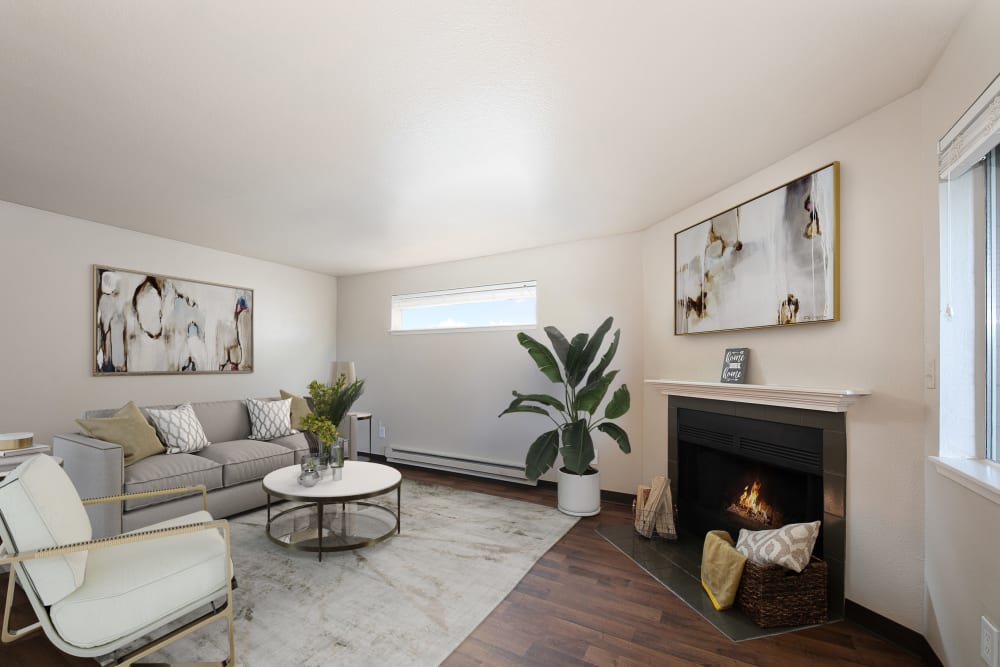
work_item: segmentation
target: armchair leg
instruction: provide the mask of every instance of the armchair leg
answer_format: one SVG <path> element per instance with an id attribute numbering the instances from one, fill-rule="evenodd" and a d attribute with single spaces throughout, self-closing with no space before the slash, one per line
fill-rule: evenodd
<path id="1" fill-rule="evenodd" d="M 15 590 L 15 566 L 11 565 L 8 575 L 8 581 L 7 592 L 4 607 L 4 611 L 2 627 L 0 631 L 0 640 L 3 643 L 10 643 L 31 635 L 41 629 L 41 623 L 37 622 L 16 630 L 10 630 L 9 625 L 11 612 Z"/>

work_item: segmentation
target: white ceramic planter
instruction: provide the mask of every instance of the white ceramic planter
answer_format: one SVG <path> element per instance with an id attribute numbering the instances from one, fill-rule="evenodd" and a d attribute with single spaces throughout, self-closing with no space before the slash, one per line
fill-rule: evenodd
<path id="1" fill-rule="evenodd" d="M 560 468 L 558 475 L 558 508 L 561 512 L 573 516 L 592 516 L 600 513 L 600 479 L 598 470 L 592 474 L 580 475 L 565 472 Z"/>

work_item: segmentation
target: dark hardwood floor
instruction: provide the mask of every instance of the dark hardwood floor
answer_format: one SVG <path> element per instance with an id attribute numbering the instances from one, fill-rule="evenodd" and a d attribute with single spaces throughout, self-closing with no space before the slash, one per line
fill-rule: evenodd
<path id="1" fill-rule="evenodd" d="M 584 518 L 539 561 L 510 594 L 443 664 L 450 667 L 591 665 L 595 666 L 734 667 L 802 666 L 815 667 L 917 667 L 921 660 L 848 620 L 798 632 L 733 644 L 704 619 L 599 536 L 594 529 L 601 524 L 628 524 L 631 519 L 629 507 L 606 502 L 599 517 Z M 407 467 L 404 477 L 556 507 L 555 491 Z M 42 635 L 0 647 L 0 667 L 59 667 L 83 665 L 92 667 L 96 662 L 63 656 Z M 15 597 L 16 627 L 33 619 L 25 598 L 20 593 Z M 0 582 L 6 591 L 6 574 L 0 574 Z"/>

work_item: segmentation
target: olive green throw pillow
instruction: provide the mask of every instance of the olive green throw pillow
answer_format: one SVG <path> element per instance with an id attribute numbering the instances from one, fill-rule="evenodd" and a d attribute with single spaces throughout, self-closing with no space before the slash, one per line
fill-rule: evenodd
<path id="1" fill-rule="evenodd" d="M 155 429 L 148 422 L 134 402 L 130 402 L 109 418 L 77 419 L 76 421 L 90 436 L 113 443 L 121 445 L 124 451 L 124 465 L 128 466 L 150 456 L 164 453 L 165 449 L 157 436 Z"/>
<path id="2" fill-rule="evenodd" d="M 289 393 L 284 390 L 280 390 L 280 395 L 282 399 L 291 399 L 290 415 L 291 427 L 297 430 L 302 430 L 300 424 L 300 419 L 308 415 L 313 413 L 304 397 Z"/>

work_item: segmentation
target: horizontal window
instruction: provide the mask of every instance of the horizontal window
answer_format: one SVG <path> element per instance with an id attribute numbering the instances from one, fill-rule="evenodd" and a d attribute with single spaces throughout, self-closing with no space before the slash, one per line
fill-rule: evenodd
<path id="1" fill-rule="evenodd" d="M 391 331 L 396 332 L 523 327 L 536 325 L 536 282 L 530 281 L 391 296 Z"/>

